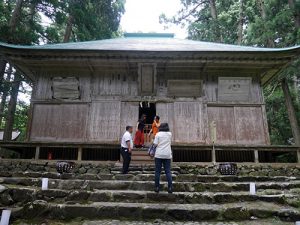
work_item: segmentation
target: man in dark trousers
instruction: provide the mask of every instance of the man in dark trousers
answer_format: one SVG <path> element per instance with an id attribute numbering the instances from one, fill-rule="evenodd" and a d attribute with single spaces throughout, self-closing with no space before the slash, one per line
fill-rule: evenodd
<path id="1" fill-rule="evenodd" d="M 131 126 L 126 126 L 126 131 L 123 135 L 121 142 L 121 153 L 123 160 L 123 169 L 122 173 L 127 175 L 129 167 L 131 159 L 131 154 L 133 146 L 133 141 L 132 137 L 133 127 Z"/>

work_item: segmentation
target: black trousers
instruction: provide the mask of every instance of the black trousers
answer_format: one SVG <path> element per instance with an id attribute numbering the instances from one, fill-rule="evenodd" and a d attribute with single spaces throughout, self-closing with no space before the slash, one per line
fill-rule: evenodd
<path id="1" fill-rule="evenodd" d="M 123 168 L 122 172 L 123 174 L 127 174 L 128 172 L 129 167 L 131 159 L 131 153 L 129 153 L 127 148 L 125 148 L 121 147 L 121 153 L 123 160 Z"/>

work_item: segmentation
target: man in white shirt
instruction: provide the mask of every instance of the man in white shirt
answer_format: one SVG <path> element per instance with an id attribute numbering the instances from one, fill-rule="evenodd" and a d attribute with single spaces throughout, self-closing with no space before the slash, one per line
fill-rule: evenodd
<path id="1" fill-rule="evenodd" d="M 133 127 L 131 126 L 126 126 L 126 132 L 123 134 L 121 142 L 121 153 L 123 160 L 123 168 L 122 173 L 127 175 L 129 167 L 131 159 L 131 154 L 133 146 L 133 141 L 132 137 Z"/>

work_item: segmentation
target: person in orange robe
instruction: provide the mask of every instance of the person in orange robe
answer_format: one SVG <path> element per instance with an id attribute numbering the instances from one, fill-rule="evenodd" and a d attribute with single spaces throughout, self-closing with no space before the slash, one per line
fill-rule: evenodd
<path id="1" fill-rule="evenodd" d="M 156 115 L 154 118 L 154 120 L 152 124 L 152 128 L 149 133 L 148 135 L 150 138 L 151 132 L 155 138 L 156 133 L 157 134 L 158 133 L 160 125 L 160 117 Z"/>

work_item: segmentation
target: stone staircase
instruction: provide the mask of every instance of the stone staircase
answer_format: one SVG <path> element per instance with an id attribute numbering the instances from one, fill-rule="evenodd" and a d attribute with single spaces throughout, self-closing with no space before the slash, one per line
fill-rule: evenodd
<path id="1" fill-rule="evenodd" d="M 222 176 L 217 174 L 209 175 L 200 175 L 178 166 L 173 166 L 174 193 L 169 195 L 166 191 L 166 183 L 163 175 L 162 190 L 158 195 L 153 191 L 154 169 L 153 165 L 132 165 L 130 173 L 126 175 L 120 174 L 121 166 L 117 163 L 108 171 L 95 174 L 86 173 L 82 174 L 77 173 L 60 175 L 51 171 L 24 171 L 16 172 L 10 171 L 0 173 L 0 208 L 12 208 L 12 224 L 138 224 L 266 224 L 293 224 L 300 219 L 300 176 L 252 176 L 248 175 L 228 176 Z M 41 177 L 49 177 L 49 190 L 41 190 Z M 249 182 L 256 182 L 257 195 L 249 195 Z"/>

